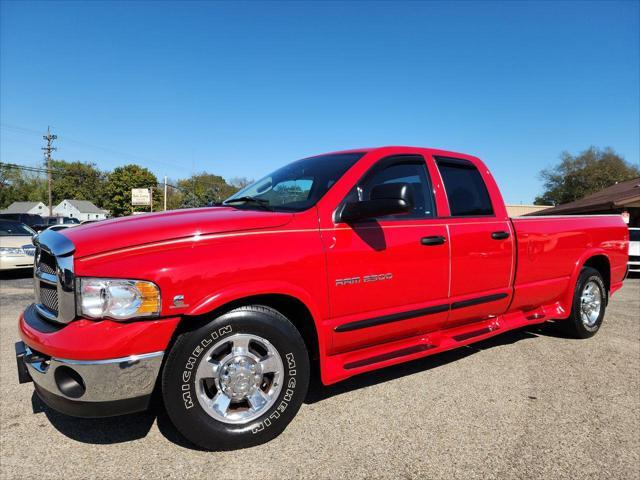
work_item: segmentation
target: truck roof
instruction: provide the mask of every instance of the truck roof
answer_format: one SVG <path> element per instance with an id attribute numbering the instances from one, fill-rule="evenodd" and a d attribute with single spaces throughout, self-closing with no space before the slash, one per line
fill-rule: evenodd
<path id="1" fill-rule="evenodd" d="M 428 150 L 437 155 L 470 158 L 476 158 L 471 155 L 464 153 L 445 150 L 430 147 L 426 147 L 402 145 L 384 145 L 386 146 L 368 147 L 356 148 L 336 151 L 328 152 L 320 155 L 340 154 L 353 153 L 368 153 L 381 150 Z M 318 155 L 312 155 L 315 156 L 320 156 Z"/>

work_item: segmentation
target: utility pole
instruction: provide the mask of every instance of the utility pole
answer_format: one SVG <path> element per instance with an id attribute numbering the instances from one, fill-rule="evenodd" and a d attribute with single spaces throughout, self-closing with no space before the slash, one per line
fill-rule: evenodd
<path id="1" fill-rule="evenodd" d="M 57 148 L 52 146 L 53 141 L 57 139 L 57 135 L 51 134 L 49 126 L 47 130 L 47 135 L 43 136 L 43 139 L 46 140 L 47 144 L 46 146 L 41 148 L 43 149 L 45 158 L 47 171 L 48 189 L 48 196 L 49 216 L 53 216 L 52 207 L 52 184 L 51 161 L 51 153 L 57 150 Z"/>
<path id="2" fill-rule="evenodd" d="M 164 211 L 168 210 L 167 209 L 167 176 L 164 176 Z"/>
<path id="3" fill-rule="evenodd" d="M 153 212 L 153 187 L 150 187 L 150 212 Z"/>

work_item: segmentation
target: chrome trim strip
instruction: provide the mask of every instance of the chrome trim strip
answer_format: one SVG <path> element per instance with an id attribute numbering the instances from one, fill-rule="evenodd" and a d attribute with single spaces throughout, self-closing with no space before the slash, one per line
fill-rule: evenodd
<path id="1" fill-rule="evenodd" d="M 52 312 L 42 305 L 37 303 L 35 304 L 34 304 L 38 314 L 42 315 L 44 317 L 49 320 L 58 322 L 57 321 L 57 316 Z"/>
<path id="2" fill-rule="evenodd" d="M 46 273 L 41 271 L 38 267 L 36 271 L 35 275 L 39 280 L 53 285 L 57 285 L 57 278 L 55 275 Z"/>
<path id="3" fill-rule="evenodd" d="M 52 359 L 70 365 L 102 365 L 116 363 L 125 363 L 134 362 L 151 358 L 162 356 L 164 355 L 164 350 L 150 353 L 136 355 L 132 355 L 125 357 L 101 360 L 81 360 L 65 359 L 56 357 L 52 357 Z"/>

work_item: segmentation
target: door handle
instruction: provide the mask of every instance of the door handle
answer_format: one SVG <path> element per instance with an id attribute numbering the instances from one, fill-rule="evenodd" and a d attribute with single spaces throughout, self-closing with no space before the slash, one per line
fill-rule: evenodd
<path id="1" fill-rule="evenodd" d="M 430 246 L 441 245 L 445 243 L 446 239 L 445 237 L 441 236 L 427 236 L 421 238 L 421 244 L 425 246 Z"/>
<path id="2" fill-rule="evenodd" d="M 506 239 L 510 237 L 510 233 L 506 231 L 495 231 L 497 232 L 492 232 L 491 237 L 495 240 L 502 240 Z"/>

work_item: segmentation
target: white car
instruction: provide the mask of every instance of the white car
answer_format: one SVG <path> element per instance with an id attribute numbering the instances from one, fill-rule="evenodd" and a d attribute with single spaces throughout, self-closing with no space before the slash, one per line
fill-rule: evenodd
<path id="1" fill-rule="evenodd" d="M 46 230 L 58 231 L 77 226 L 78 224 L 58 224 L 48 227 Z"/>
<path id="2" fill-rule="evenodd" d="M 27 226 L 19 222 L 8 220 L 0 220 L 0 271 L 12 270 L 23 268 L 33 268 L 34 262 L 35 247 L 32 240 L 36 232 Z"/>
<path id="3" fill-rule="evenodd" d="M 630 235 L 629 250 L 629 259 L 628 264 L 629 268 L 629 272 L 633 272 L 640 273 L 640 228 L 629 228 Z"/>

